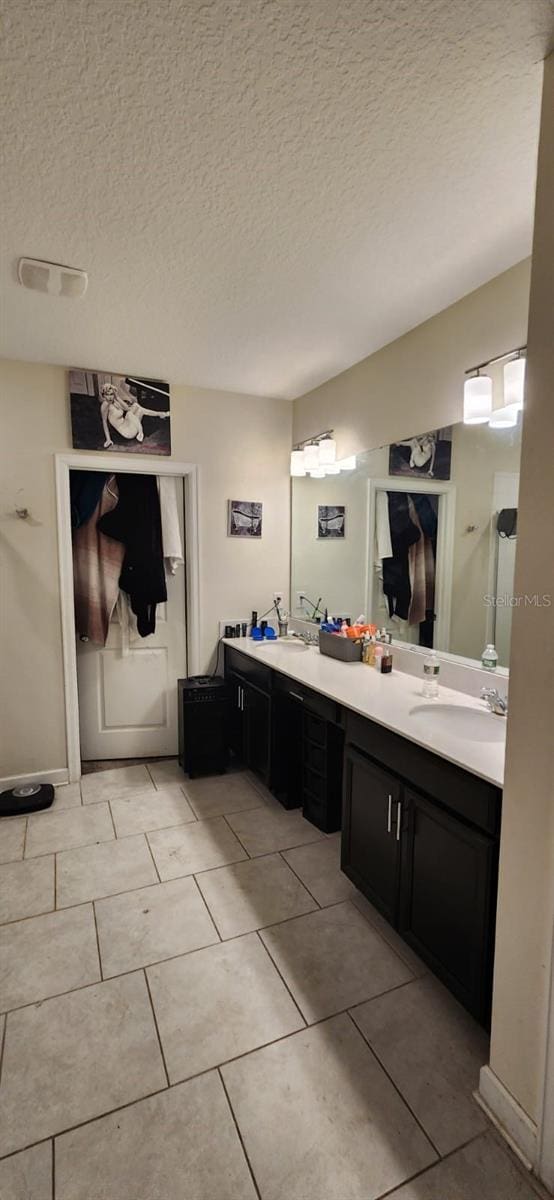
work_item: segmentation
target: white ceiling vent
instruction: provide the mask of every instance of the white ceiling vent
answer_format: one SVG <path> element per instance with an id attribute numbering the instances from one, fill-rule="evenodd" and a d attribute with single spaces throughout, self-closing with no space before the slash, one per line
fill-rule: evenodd
<path id="1" fill-rule="evenodd" d="M 66 266 L 28 258 L 20 258 L 18 262 L 18 274 L 19 282 L 25 287 L 52 295 L 64 296 L 70 298 L 80 298 L 85 294 L 88 284 L 88 276 L 86 271 Z"/>

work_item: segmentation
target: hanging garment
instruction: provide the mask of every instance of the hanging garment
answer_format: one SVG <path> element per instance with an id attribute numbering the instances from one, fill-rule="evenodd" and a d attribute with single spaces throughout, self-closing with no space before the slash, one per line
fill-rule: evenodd
<path id="1" fill-rule="evenodd" d="M 409 625 L 416 625 L 425 620 L 426 605 L 425 540 L 412 497 L 410 496 L 408 500 L 409 515 L 411 520 L 420 533 L 420 538 L 409 547 L 409 569 L 411 592 L 411 597 L 408 618 Z"/>
<path id="2" fill-rule="evenodd" d="M 411 589 L 409 571 L 409 548 L 421 538 L 421 532 L 413 523 L 410 518 L 407 493 L 387 492 L 392 553 L 392 557 L 383 559 L 383 590 L 387 598 L 390 617 L 396 616 L 404 620 L 408 619 L 411 597 Z"/>
<path id="3" fill-rule="evenodd" d="M 155 631 L 156 604 L 167 600 L 167 594 L 163 558 L 160 504 L 156 477 L 147 475 L 121 474 L 116 476 L 119 494 L 118 506 L 99 520 L 98 526 L 102 533 L 124 544 L 125 550 L 119 585 L 129 595 L 131 607 L 137 618 L 137 629 L 142 638 Z"/>
<path id="4" fill-rule="evenodd" d="M 110 477 L 109 473 L 92 471 L 70 470 L 70 489 L 71 523 L 73 529 L 77 529 L 88 521 L 97 507 L 106 483 Z"/>
<path id="5" fill-rule="evenodd" d="M 114 509 L 118 501 L 118 494 L 115 477 L 107 477 L 101 496 L 92 514 L 86 522 L 72 531 L 73 551 L 74 594 L 76 631 L 80 637 L 102 645 L 106 643 L 111 617 L 119 595 L 119 581 L 124 555 L 124 548 L 122 544 L 105 536 L 98 528 L 99 520 Z"/>
<path id="6" fill-rule="evenodd" d="M 380 572 L 382 568 L 382 560 L 393 555 L 391 540 L 388 500 L 387 493 L 383 491 L 377 491 L 376 496 L 376 560 L 376 569 Z"/>
<path id="7" fill-rule="evenodd" d="M 173 576 L 184 562 L 183 546 L 179 521 L 179 512 L 175 477 L 162 475 L 158 479 L 161 516 L 163 555 L 167 571 L 168 570 Z"/>

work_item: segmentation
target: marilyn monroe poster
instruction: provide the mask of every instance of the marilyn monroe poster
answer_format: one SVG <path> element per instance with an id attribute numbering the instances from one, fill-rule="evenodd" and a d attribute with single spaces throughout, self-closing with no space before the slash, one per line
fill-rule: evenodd
<path id="1" fill-rule="evenodd" d="M 73 369 L 68 372 L 71 407 L 72 439 L 74 448 L 88 450 L 128 451 L 140 454 L 169 455 L 171 451 L 169 385 L 163 382 L 135 377 Z"/>

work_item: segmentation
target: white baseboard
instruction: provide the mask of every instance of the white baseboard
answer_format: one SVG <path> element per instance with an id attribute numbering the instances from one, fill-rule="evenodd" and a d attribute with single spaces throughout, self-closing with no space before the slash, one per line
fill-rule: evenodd
<path id="1" fill-rule="evenodd" d="M 48 783 L 56 786 L 69 783 L 69 776 L 68 767 L 62 768 L 8 777 L 0 778 L 0 791 L 27 784 Z"/>
<path id="2" fill-rule="evenodd" d="M 487 1064 L 480 1070 L 479 1090 L 474 1094 L 476 1100 L 529 1171 L 536 1168 L 538 1145 L 537 1127 Z"/>

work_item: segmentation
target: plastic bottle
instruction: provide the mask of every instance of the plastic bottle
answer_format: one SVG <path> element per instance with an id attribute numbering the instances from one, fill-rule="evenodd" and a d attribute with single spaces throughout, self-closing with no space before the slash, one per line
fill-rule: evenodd
<path id="1" fill-rule="evenodd" d="M 498 663 L 498 655 L 493 643 L 486 645 L 481 658 L 481 665 L 483 669 L 493 672 L 496 670 Z"/>
<path id="2" fill-rule="evenodd" d="M 440 662 L 434 650 L 432 650 L 430 654 L 424 658 L 423 667 L 424 678 L 422 691 L 425 698 L 433 698 L 439 695 L 439 682 Z"/>

